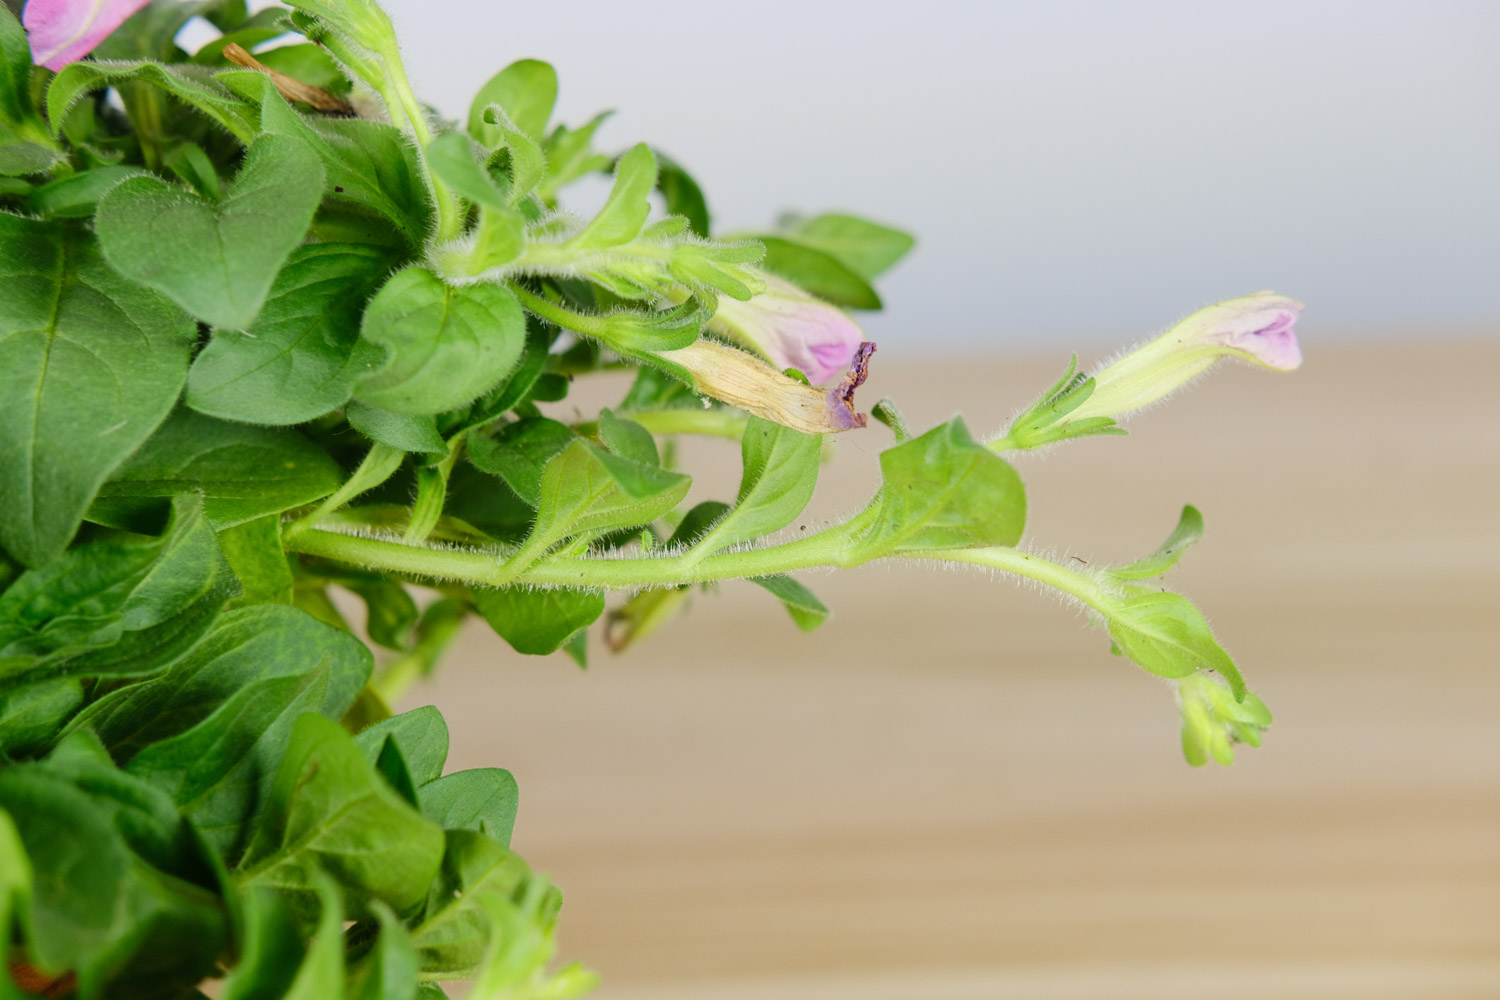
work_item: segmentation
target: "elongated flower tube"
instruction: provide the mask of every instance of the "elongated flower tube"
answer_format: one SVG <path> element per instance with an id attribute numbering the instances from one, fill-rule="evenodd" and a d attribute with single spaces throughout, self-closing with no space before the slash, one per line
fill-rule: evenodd
<path id="1" fill-rule="evenodd" d="M 1067 415 L 1071 423 L 1099 417 L 1115 418 L 1155 403 L 1198 377 L 1223 358 L 1239 358 L 1280 372 L 1299 368 L 1302 358 L 1294 327 L 1303 303 L 1269 291 L 1217 303 L 1195 313 L 1155 339 L 1129 352 L 1092 376 L 1095 384 L 1090 396 Z"/>
<path id="2" fill-rule="evenodd" d="M 86 55 L 132 15 L 145 6 L 148 0 L 28 0 L 23 11 L 23 24 L 26 29 L 34 63 L 56 71 Z"/>
<path id="3" fill-rule="evenodd" d="M 762 355 L 780 369 L 794 368 L 803 373 L 812 383 L 820 384 L 846 371 L 865 337 L 853 320 L 839 309 L 813 297 L 788 281 L 769 274 L 764 274 L 765 290 L 744 302 L 722 296 L 717 310 L 707 325 L 711 330 Z"/>

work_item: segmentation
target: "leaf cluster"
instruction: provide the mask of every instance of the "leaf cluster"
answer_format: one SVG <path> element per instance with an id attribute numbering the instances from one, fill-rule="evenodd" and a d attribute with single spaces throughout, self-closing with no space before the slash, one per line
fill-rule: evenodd
<path id="1" fill-rule="evenodd" d="M 913 246 L 909 234 L 843 213 L 787 218 L 768 231 L 716 236 L 704 191 L 680 163 L 643 142 L 613 153 L 596 146 L 604 114 L 578 127 L 552 122 L 559 81 L 546 62 L 516 61 L 481 87 L 463 122 L 434 122 L 411 92 L 388 18 L 371 0 L 303 0 L 250 14 L 241 0 L 156 0 L 124 23 L 94 54 L 53 74 L 32 65 L 18 18 L 0 9 L 0 687 L 0 928 L 13 942 L 14 985 L 0 975 L 0 995 L 195 997 L 207 979 L 222 998 L 431 999 L 440 980 L 472 978 L 476 998 L 569 997 L 590 989 L 594 977 L 576 966 L 550 972 L 561 894 L 508 848 L 517 809 L 516 781 L 499 767 L 444 773 L 449 732 L 435 707 L 391 711 L 471 620 L 486 624 L 517 653 L 589 659 L 591 629 L 617 651 L 642 641 L 721 580 L 745 579 L 779 600 L 798 629 L 817 629 L 830 615 L 795 570 L 1013 550 L 1026 527 L 1026 494 L 1017 471 L 956 418 L 914 435 L 887 400 L 874 411 L 897 438 L 879 457 L 881 488 L 860 513 L 827 527 L 807 521 L 826 439 L 768 416 L 851 407 L 873 345 L 864 345 L 839 385 L 814 389 L 703 332 L 724 299 L 753 304 L 772 274 L 835 307 L 880 309 L 873 283 Z M 1204 759 L 1269 722 L 1192 604 L 1139 582 L 1165 573 L 1202 529 L 1188 517 L 1159 554 L 1113 572 L 1099 599 L 1117 648 L 1149 671 L 1192 684 L 1214 670 L 1231 688 L 1193 686 L 1184 697 L 1189 759 Z M 685 433 L 736 440 L 743 471 L 734 497 L 705 497 L 677 456 Z M 1010 433 L 1058 423 L 1092 388 L 1071 370 Z M 635 376 L 614 406 L 579 411 L 575 380 L 625 370 Z M 566 189 L 589 174 L 614 178 L 606 203 L 586 219 L 567 212 Z M 206 17 L 223 36 L 189 53 L 175 40 L 189 16 Z M 364 95 L 382 102 L 384 114 L 329 114 Z M 1093 423 L 1063 435 L 1113 432 Z"/>

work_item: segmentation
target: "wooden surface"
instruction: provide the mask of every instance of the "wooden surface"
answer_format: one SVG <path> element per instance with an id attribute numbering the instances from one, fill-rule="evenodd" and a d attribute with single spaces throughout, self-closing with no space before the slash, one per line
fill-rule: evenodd
<path id="1" fill-rule="evenodd" d="M 1163 684 L 1107 653 L 1108 639 L 1052 596 L 977 575 L 900 564 L 804 578 L 836 612 L 817 634 L 800 635 L 769 596 L 745 584 L 726 585 L 645 646 L 615 658 L 598 649 L 586 675 L 561 658 L 522 659 L 477 629 L 413 703 L 437 702 L 454 730 L 450 767 L 506 765 L 523 789 L 515 846 L 566 889 L 562 952 L 603 971 L 602 1000 L 979 1000 L 983 998 L 1500 998 L 1500 340 L 1408 345 L 1307 345 L 1308 364 L 1294 377 L 1226 368 L 1169 405 L 1132 420 L 1130 438 L 1090 440 L 1018 462 L 1031 494 L 1030 546 L 1090 559 L 1131 559 L 1155 548 L 1186 501 L 1204 510 L 1208 536 L 1169 579 L 1199 602 L 1277 719 L 1262 750 L 1244 750 L 1233 768 L 1189 769 L 1178 755 L 1176 710 Z M 863 404 L 891 394 L 918 427 L 963 409 L 978 435 L 991 432 L 1056 374 L 1059 358 L 896 370 L 879 359 Z M 850 509 L 870 486 L 886 430 L 846 436 L 814 502 L 817 513 Z M 709 463 L 694 499 L 733 497 L 733 444 L 695 441 L 688 458 Z"/>

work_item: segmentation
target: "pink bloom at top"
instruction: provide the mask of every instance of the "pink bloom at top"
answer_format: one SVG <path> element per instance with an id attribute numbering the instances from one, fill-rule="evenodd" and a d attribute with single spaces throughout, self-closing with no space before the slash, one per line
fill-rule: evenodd
<path id="1" fill-rule="evenodd" d="M 709 328 L 766 357 L 779 369 L 796 368 L 816 385 L 846 372 L 864 339 L 863 333 L 850 317 L 837 308 L 810 295 L 791 283 L 772 275 L 762 275 L 766 289 L 745 302 L 722 296 L 715 314 L 708 323 Z"/>
<path id="2" fill-rule="evenodd" d="M 133 14 L 145 6 L 148 0 L 28 0 L 23 11 L 23 24 L 27 32 L 34 63 L 56 71 L 86 55 Z"/>

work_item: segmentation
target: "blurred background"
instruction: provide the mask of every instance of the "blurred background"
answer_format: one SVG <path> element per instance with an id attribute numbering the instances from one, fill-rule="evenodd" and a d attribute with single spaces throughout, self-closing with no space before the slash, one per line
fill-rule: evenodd
<path id="1" fill-rule="evenodd" d="M 699 177 L 721 231 L 771 225 L 782 211 L 862 213 L 915 231 L 919 249 L 881 288 L 888 310 L 867 324 L 883 350 L 912 354 L 978 348 L 1109 346 L 1160 329 L 1199 305 L 1271 287 L 1310 302 L 1309 330 L 1354 337 L 1409 337 L 1422 330 L 1492 328 L 1500 316 L 1500 57 L 1500 5 L 1490 0 L 1267 0 L 1209 3 L 1180 0 L 871 4 L 810 0 L 705 5 L 697 0 L 576 1 L 565 5 L 458 0 L 389 0 L 416 88 L 445 115 L 462 118 L 476 89 L 500 67 L 522 56 L 550 60 L 560 74 L 559 119 L 577 125 L 606 108 L 617 112 L 599 134 L 606 150 L 649 140 Z"/>
<path id="2" fill-rule="evenodd" d="M 1500 369 L 1500 6 L 1489 0 L 854 4 L 808 0 L 712 5 L 682 0 L 548 4 L 389 0 L 418 90 L 452 118 L 495 70 L 521 56 L 547 59 L 560 70 L 560 118 L 575 124 L 613 106 L 601 145 L 617 150 L 644 139 L 667 151 L 703 182 L 720 231 L 770 225 L 781 211 L 849 210 L 915 231 L 919 247 L 881 286 L 888 310 L 863 320 L 881 348 L 864 402 L 892 395 L 917 427 L 964 410 L 977 434 L 995 431 L 1082 350 L 1084 364 L 1209 302 L 1269 287 L 1304 299 L 1304 370 L 1288 377 L 1232 368 L 1132 424 L 1128 439 L 1094 439 L 1018 463 L 1031 491 L 1029 544 L 1086 560 L 1129 560 L 1155 548 L 1187 501 L 1204 510 L 1209 534 L 1169 581 L 1196 599 L 1278 718 L 1265 744 L 1229 768 L 1189 769 L 1180 758 L 1171 692 L 1121 660 L 1072 607 L 987 577 L 897 565 L 806 579 L 836 614 L 817 634 L 801 636 L 769 596 L 741 584 L 701 597 L 674 628 L 615 658 L 597 640 L 587 674 L 560 658 L 525 661 L 479 630 L 411 703 L 438 702 L 453 726 L 452 768 L 503 764 L 523 788 L 516 846 L 567 890 L 562 949 L 605 973 L 604 1000 L 976 1000 L 994 998 L 1500 997 L 1500 639 L 1500 411 L 1492 373 Z M 869 493 L 885 430 L 841 438 L 812 516 L 848 510 Z M 733 495 L 738 457 L 732 443 L 687 442 L 682 460 L 698 475 L 693 500 Z M 560 415 L 610 400 L 614 385 L 562 404 Z M 603 200 L 604 178 L 579 196 Z"/>

